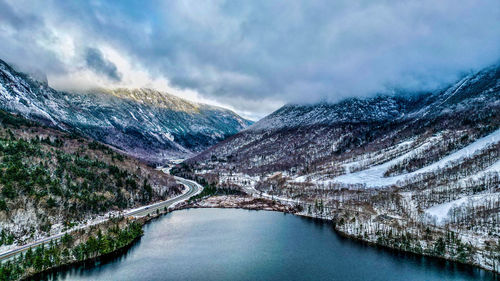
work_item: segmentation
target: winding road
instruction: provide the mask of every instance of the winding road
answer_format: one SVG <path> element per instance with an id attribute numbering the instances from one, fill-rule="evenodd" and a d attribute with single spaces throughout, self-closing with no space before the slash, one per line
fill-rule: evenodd
<path id="1" fill-rule="evenodd" d="M 157 210 L 161 210 L 169 207 L 179 202 L 186 200 L 202 191 L 203 187 L 197 183 L 193 181 L 178 177 L 175 177 L 176 181 L 188 187 L 188 191 L 177 197 L 153 204 L 142 207 L 139 209 L 134 210 L 126 214 L 128 216 L 132 216 L 139 217 L 154 213 Z"/>
<path id="2" fill-rule="evenodd" d="M 186 186 L 189 189 L 186 192 L 176 197 L 160 202 L 145 206 L 135 209 L 123 214 L 125 216 L 129 216 L 140 217 L 155 213 L 158 210 L 162 210 L 170 207 L 178 203 L 188 199 L 193 196 L 199 193 L 203 190 L 202 186 L 195 182 L 190 180 L 178 177 L 174 177 L 176 181 Z M 66 233 L 85 228 L 89 227 L 93 225 L 100 224 L 110 219 L 106 218 L 107 219 L 99 220 L 92 224 L 83 226 L 78 228 L 74 228 L 70 230 L 42 239 L 33 242 L 10 250 L 2 253 L 0 253 L 0 261 L 7 259 L 27 250 L 30 248 L 36 247 L 40 245 L 45 244 L 51 241 L 55 241 L 62 237 Z"/>

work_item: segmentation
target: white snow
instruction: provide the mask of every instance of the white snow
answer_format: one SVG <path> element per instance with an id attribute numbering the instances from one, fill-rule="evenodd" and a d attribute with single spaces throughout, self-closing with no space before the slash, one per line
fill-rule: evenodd
<path id="1" fill-rule="evenodd" d="M 425 210 L 425 213 L 434 218 L 436 218 L 438 224 L 442 224 L 448 216 L 448 214 L 451 208 L 455 206 L 459 206 L 467 202 L 468 197 L 462 197 L 462 198 L 449 202 L 436 205 L 432 207 Z"/>
<path id="2" fill-rule="evenodd" d="M 468 180 L 476 180 L 486 175 L 486 174 L 495 173 L 500 173 L 500 160 L 499 160 L 490 166 L 486 169 L 475 174 L 461 179 L 459 182 L 460 183 L 464 182 Z"/>
<path id="3" fill-rule="evenodd" d="M 133 113 L 134 112 L 129 111 L 130 115 L 132 116 L 134 120 L 138 121 L 138 120 Z"/>
<path id="4" fill-rule="evenodd" d="M 378 187 L 395 185 L 400 181 L 413 176 L 427 172 L 433 171 L 444 167 L 451 162 L 457 160 L 470 156 L 491 144 L 497 143 L 500 139 L 500 129 L 499 129 L 489 135 L 479 139 L 465 147 L 453 153 L 430 165 L 410 173 L 389 177 L 385 177 L 383 176 L 386 170 L 392 165 L 401 161 L 407 157 L 414 154 L 415 150 L 409 152 L 401 156 L 380 165 L 374 166 L 368 169 L 353 173 L 339 176 L 333 179 L 334 182 L 349 184 L 363 184 L 369 187 Z"/>
<path id="5" fill-rule="evenodd" d="M 368 166 L 372 163 L 376 163 L 377 160 L 383 162 L 383 159 L 389 155 L 397 153 L 404 153 L 402 156 L 409 157 L 419 152 L 424 149 L 429 145 L 440 140 L 442 137 L 441 135 L 430 138 L 426 143 L 417 146 L 417 148 L 409 152 L 405 153 L 404 152 L 411 148 L 412 145 L 417 145 L 415 143 L 415 139 L 405 141 L 398 144 L 389 150 L 367 154 L 361 154 L 362 158 L 360 160 L 347 163 L 343 165 L 344 168 L 347 174 L 349 174 L 352 168 L 359 167 Z"/>
<path id="6" fill-rule="evenodd" d="M 0 84 L 0 95 L 4 97 L 7 100 L 11 100 L 13 98 L 3 86 L 4 85 Z"/>
<path id="7" fill-rule="evenodd" d="M 429 208 L 425 210 L 425 213 L 431 217 L 436 219 L 436 223 L 441 225 L 445 223 L 449 215 L 450 210 L 454 207 L 458 207 L 466 204 L 470 204 L 479 205 L 483 200 L 497 196 L 500 196 L 500 193 L 491 193 L 487 192 L 489 193 L 484 193 L 476 195 L 467 196 L 448 202 L 436 205 Z"/>

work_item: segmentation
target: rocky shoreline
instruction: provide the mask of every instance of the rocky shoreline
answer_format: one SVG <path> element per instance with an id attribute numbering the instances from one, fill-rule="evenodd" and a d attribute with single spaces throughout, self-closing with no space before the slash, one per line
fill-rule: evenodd
<path id="1" fill-rule="evenodd" d="M 275 211 L 287 213 L 294 214 L 299 211 L 296 207 L 287 204 L 283 204 L 276 201 L 271 200 L 262 198 L 257 198 L 249 196 L 229 195 L 225 195 L 223 196 L 213 196 L 201 199 L 194 202 L 184 202 L 176 206 L 174 210 L 178 210 L 190 208 L 232 208 L 252 210 L 258 210 Z"/>

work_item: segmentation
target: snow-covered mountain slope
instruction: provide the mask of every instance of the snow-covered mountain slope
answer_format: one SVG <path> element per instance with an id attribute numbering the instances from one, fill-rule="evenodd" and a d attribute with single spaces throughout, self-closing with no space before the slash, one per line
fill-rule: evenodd
<path id="1" fill-rule="evenodd" d="M 54 90 L 45 83 L 39 82 L 22 73 L 17 72 L 0 59 L 0 108 L 55 127 L 70 131 L 75 131 L 112 145 L 127 152 L 132 155 L 153 162 L 160 162 L 165 159 L 190 156 L 234 134 L 252 123 L 242 118 L 230 110 L 208 105 L 190 102 L 169 94 L 147 89 L 134 89 L 96 90 L 89 93 L 68 93 Z"/>
<path id="2" fill-rule="evenodd" d="M 374 98 L 352 98 L 333 104 L 287 105 L 241 132 L 186 161 L 172 172 L 185 176 L 197 177 L 224 187 L 237 188 L 252 194 L 298 205 L 302 215 L 332 219 L 337 230 L 347 235 L 382 245 L 416 253 L 443 257 L 499 271 L 500 229 L 500 68 L 495 66 L 467 76 L 446 88 L 435 92 L 395 96 L 378 96 Z"/>
<path id="3" fill-rule="evenodd" d="M 334 104 L 324 103 L 308 105 L 290 104 L 285 106 L 251 126 L 247 130 L 255 131 L 272 130 L 287 128 L 292 128 L 316 125 L 329 125 L 339 123 L 364 122 L 381 122 L 403 117 L 418 105 L 425 102 L 426 95 L 414 97 L 380 96 L 369 99 L 350 98 Z"/>
<path id="4" fill-rule="evenodd" d="M 354 173 L 349 173 L 334 178 L 333 180 L 336 182 L 348 184 L 362 184 L 368 187 L 381 187 L 395 185 L 404 180 L 407 180 L 420 174 L 432 172 L 446 167 L 452 165 L 457 161 L 460 161 L 468 157 L 472 157 L 477 153 L 489 147 L 500 143 L 500 129 L 498 129 L 490 134 L 477 140 L 470 144 L 458 150 L 453 152 L 437 161 L 430 164 L 415 171 L 392 176 L 384 176 L 385 172 L 393 165 L 421 152 L 419 149 L 413 149 L 401 156 L 393 159 L 382 164 L 376 165 Z"/>
<path id="5" fill-rule="evenodd" d="M 435 116 L 436 117 L 443 114 L 462 110 L 468 107 L 475 107 L 488 103 L 498 103 L 500 71 L 496 65 L 465 77 L 453 85 L 442 90 L 431 93 L 406 94 L 391 96 L 380 95 L 374 98 L 349 98 L 333 104 L 329 103 L 324 103 L 306 105 L 294 104 L 286 105 L 246 129 L 250 131 L 272 130 L 319 125 L 333 125 L 341 123 L 362 123 L 383 122 Z"/>
<path id="6" fill-rule="evenodd" d="M 352 157 L 360 157 L 368 152 L 380 151 L 400 142 L 415 138 L 427 138 L 436 132 L 456 130 L 472 130 L 469 142 L 490 132 L 498 125 L 498 109 L 500 105 L 500 68 L 491 67 L 482 71 L 465 77 L 450 87 L 436 92 L 396 96 L 378 96 L 374 98 L 352 98 L 333 104 L 322 103 L 313 105 L 287 105 L 249 127 L 238 134 L 195 157 L 192 161 L 203 162 L 216 158 L 225 160 L 223 166 L 235 162 L 235 168 L 249 169 L 259 173 L 263 171 L 278 171 L 290 169 L 299 173 L 310 171 L 332 161 L 345 161 Z M 443 149 L 435 154 L 447 154 Z"/>

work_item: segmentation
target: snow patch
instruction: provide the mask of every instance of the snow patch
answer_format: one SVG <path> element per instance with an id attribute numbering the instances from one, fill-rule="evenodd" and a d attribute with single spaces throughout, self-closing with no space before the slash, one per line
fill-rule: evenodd
<path id="1" fill-rule="evenodd" d="M 384 177 L 385 171 L 391 166 L 416 153 L 415 150 L 380 165 L 374 166 L 368 169 L 353 173 L 339 176 L 333 179 L 332 181 L 347 184 L 362 184 L 368 187 L 378 187 L 389 186 L 398 184 L 398 182 L 416 175 L 433 171 L 446 166 L 451 162 L 471 156 L 478 151 L 485 148 L 489 145 L 497 143 L 500 139 L 500 128 L 489 135 L 479 139 L 465 147 L 451 154 L 432 164 L 410 173 L 389 177 Z"/>
<path id="2" fill-rule="evenodd" d="M 448 202 L 436 205 L 429 208 L 424 211 L 430 218 L 435 219 L 437 224 L 441 225 L 445 224 L 450 214 L 450 210 L 455 207 L 459 207 L 465 204 L 469 204 L 480 205 L 485 199 L 490 198 L 497 196 L 500 196 L 500 193 L 486 193 L 482 194 L 467 196 Z"/>

